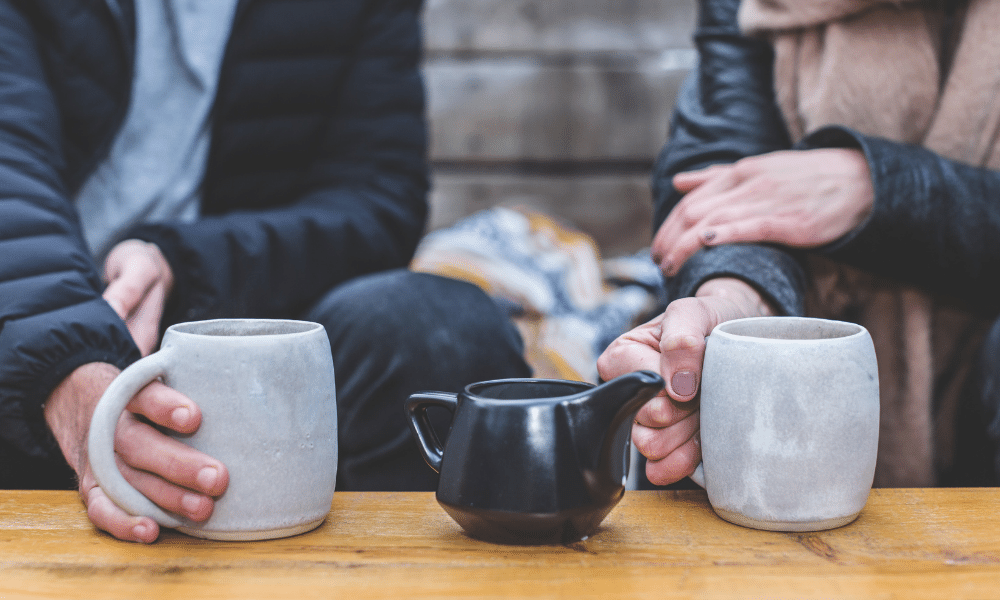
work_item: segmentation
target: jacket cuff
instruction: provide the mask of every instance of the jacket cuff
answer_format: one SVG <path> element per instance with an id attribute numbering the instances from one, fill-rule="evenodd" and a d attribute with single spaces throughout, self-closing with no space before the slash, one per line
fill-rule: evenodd
<path id="1" fill-rule="evenodd" d="M 797 258 L 787 251 L 770 246 L 743 244 L 732 244 L 720 246 L 703 248 L 684 264 L 678 275 L 667 280 L 668 291 L 671 299 L 693 296 L 699 287 L 708 280 L 720 277 L 733 277 L 743 280 L 752 286 L 784 315 L 804 315 L 805 271 Z"/>
<path id="2" fill-rule="evenodd" d="M 831 259 L 877 274 L 952 296 L 966 302 L 993 310 L 996 296 L 983 295 L 983 276 L 992 271 L 981 259 L 994 251 L 981 241 L 995 224 L 991 222 L 991 213 L 983 207 L 993 192 L 989 185 L 995 178 L 986 177 L 972 167 L 951 163 L 923 147 L 865 135 L 840 126 L 821 129 L 802 141 L 802 148 L 835 147 L 855 147 L 863 152 L 869 165 L 874 193 L 874 200 L 871 213 L 865 222 L 841 238 L 816 250 Z"/>
<path id="3" fill-rule="evenodd" d="M 83 304 L 73 306 L 70 312 L 52 312 L 44 316 L 9 322 L 5 327 L 4 334 L 16 339 L 30 340 L 40 338 L 54 340 L 44 347 L 34 348 L 30 356 L 15 348 L 11 349 L 19 360 L 19 368 L 0 390 L 0 396 L 5 399 L 0 419 L 3 423 L 3 436 L 7 443 L 29 456 L 37 458 L 50 458 L 60 450 L 44 418 L 43 409 L 44 403 L 58 385 L 77 368 L 85 364 L 96 362 L 109 363 L 122 370 L 141 357 L 125 325 L 109 305 L 100 297 Z"/>

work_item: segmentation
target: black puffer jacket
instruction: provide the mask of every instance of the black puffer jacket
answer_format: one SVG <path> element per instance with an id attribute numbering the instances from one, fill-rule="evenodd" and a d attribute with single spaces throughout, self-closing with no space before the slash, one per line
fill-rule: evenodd
<path id="1" fill-rule="evenodd" d="M 702 0 L 694 39 L 699 53 L 699 65 L 690 75 L 679 97 L 671 124 L 671 136 L 658 161 L 654 178 L 655 227 L 659 226 L 682 196 L 670 185 L 673 174 L 713 164 L 733 162 L 743 157 L 789 148 L 850 147 L 861 149 L 868 160 L 875 191 L 873 214 L 863 225 L 840 240 L 815 252 L 863 269 L 919 286 L 932 293 L 949 297 L 994 318 L 1000 308 L 1000 173 L 951 161 L 920 147 L 859 134 L 843 127 L 828 127 L 812 133 L 793 147 L 775 100 L 772 74 L 774 55 L 768 42 L 742 36 L 737 25 L 738 0 Z M 797 253 L 769 246 L 735 245 L 704 249 L 694 256 L 669 283 L 673 297 L 690 296 L 704 280 L 720 276 L 735 276 L 750 282 L 790 314 L 802 314 L 805 276 Z"/>
<path id="2" fill-rule="evenodd" d="M 162 223 L 138 228 L 132 236 L 159 244 L 173 269 L 177 283 L 165 316 L 166 323 L 226 316 L 295 317 L 336 284 L 365 273 L 407 265 L 426 219 L 425 125 L 420 75 L 419 0 L 240 0 L 223 64 L 213 116 L 212 144 L 203 188 L 202 219 L 194 224 Z M 0 456 L 58 460 L 58 452 L 40 414 L 43 401 L 60 380 L 81 364 L 100 360 L 123 368 L 139 356 L 124 324 L 101 298 L 99 270 L 87 254 L 71 197 L 107 152 L 128 107 L 134 47 L 134 7 L 131 0 L 0 0 Z"/>

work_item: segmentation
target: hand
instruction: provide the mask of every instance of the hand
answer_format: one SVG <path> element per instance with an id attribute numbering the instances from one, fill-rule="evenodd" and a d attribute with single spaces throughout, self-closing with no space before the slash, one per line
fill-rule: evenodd
<path id="1" fill-rule="evenodd" d="M 701 170 L 678 174 L 673 179 L 673 186 L 685 195 L 657 231 L 652 246 L 652 256 L 666 276 L 672 276 L 700 247 L 741 242 L 750 243 L 767 242 L 802 248 L 813 248 L 836 240 L 863 223 L 872 210 L 874 191 L 867 162 L 860 151 L 852 149 L 816 149 L 801 151 L 782 151 L 743 159 L 731 165 L 716 165 Z"/>
<path id="2" fill-rule="evenodd" d="M 159 336 L 160 321 L 174 281 L 171 268 L 157 245 L 133 239 L 124 241 L 116 245 L 107 256 L 104 269 L 108 286 L 104 292 L 103 297 L 126 323 L 129 331 L 144 357 L 155 349 Z"/>
<path id="3" fill-rule="evenodd" d="M 223 464 L 158 431 L 149 422 L 183 433 L 192 433 L 200 426 L 201 414 L 197 406 L 187 397 L 159 382 L 153 382 L 140 391 L 130 402 L 118 423 L 115 438 L 116 461 L 125 479 L 145 496 L 166 510 L 199 522 L 208 519 L 214 507 L 213 498 L 223 494 L 228 484 L 228 472 Z M 119 372 L 113 365 L 92 363 L 78 368 L 57 387 L 45 403 L 45 418 L 67 460 L 77 473 L 80 493 L 91 521 L 95 526 L 122 540 L 151 543 L 157 539 L 159 532 L 158 524 L 150 518 L 131 516 L 112 502 L 98 485 L 90 469 L 87 453 L 87 439 L 92 413 L 100 396 Z"/>
<path id="4" fill-rule="evenodd" d="M 669 484 L 691 474 L 701 459 L 698 403 L 695 399 L 704 357 L 705 339 L 716 325 L 729 319 L 775 314 L 772 309 L 751 286 L 741 280 L 730 278 L 718 278 L 707 282 L 700 287 L 695 297 L 676 300 L 669 305 L 664 313 L 616 339 L 598 359 L 598 370 L 602 380 L 609 380 L 620 375 L 637 370 L 652 370 L 661 373 L 668 387 L 639 410 L 632 431 L 632 440 L 639 452 L 647 458 L 646 475 L 650 482 L 659 485 Z"/>

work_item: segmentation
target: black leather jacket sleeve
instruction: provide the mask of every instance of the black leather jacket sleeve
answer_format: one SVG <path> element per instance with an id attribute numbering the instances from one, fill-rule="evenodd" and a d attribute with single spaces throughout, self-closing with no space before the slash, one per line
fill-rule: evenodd
<path id="1" fill-rule="evenodd" d="M 915 286 L 937 295 L 949 296 L 970 307 L 994 316 L 1000 304 L 1000 261 L 1000 172 L 951 161 L 924 148 L 866 135 L 836 125 L 817 130 L 792 147 L 773 92 L 773 52 L 767 42 L 741 36 L 736 19 L 739 0 L 702 0 L 695 38 L 700 60 L 679 97 L 671 126 L 671 138 L 659 158 L 654 181 L 656 227 L 682 197 L 670 186 L 670 178 L 678 172 L 776 150 L 830 147 L 858 148 L 864 153 L 870 169 L 875 197 L 871 218 L 841 239 L 811 252 Z M 779 305 L 785 313 L 801 312 L 805 275 L 796 252 L 776 247 L 734 246 L 705 249 L 692 258 L 668 284 L 675 297 L 690 295 L 708 278 L 730 275 L 747 280 Z"/>
<path id="2" fill-rule="evenodd" d="M 790 142 L 781 114 L 774 100 L 772 75 L 773 51 L 768 43 L 741 35 L 735 20 L 740 0 L 702 0 L 694 38 L 699 58 L 698 64 L 688 77 L 677 99 L 670 127 L 670 137 L 656 164 L 653 179 L 654 211 L 654 229 L 660 225 L 682 196 L 671 184 L 672 177 L 678 173 L 720 163 L 732 163 L 744 157 L 790 148 Z M 776 247 L 764 245 L 729 245 L 702 249 L 686 262 L 678 274 L 667 281 L 670 298 L 691 296 L 704 281 L 717 277 L 737 277 L 750 283 L 785 314 L 802 314 L 805 279 L 804 271 L 795 254 Z"/>
<path id="3" fill-rule="evenodd" d="M 866 222 L 839 240 L 818 251 L 834 259 L 888 277 L 915 285 L 938 296 L 949 297 L 986 315 L 995 316 L 1000 302 L 1000 172 L 974 167 L 944 158 L 922 147 L 864 135 L 843 127 L 828 127 L 809 135 L 797 146 L 804 149 L 823 147 L 851 147 L 863 150 L 870 168 L 875 197 L 872 213 Z"/>
<path id="4" fill-rule="evenodd" d="M 42 416 L 42 404 L 54 387 L 76 367 L 91 362 L 106 362 L 123 368 L 140 355 L 123 322 L 100 296 L 103 285 L 83 240 L 75 210 L 67 197 L 63 182 L 63 162 L 59 113 L 45 75 L 32 28 L 21 12 L 6 1 L 0 1 L 0 443 L 36 458 L 52 457 L 58 451 Z"/>

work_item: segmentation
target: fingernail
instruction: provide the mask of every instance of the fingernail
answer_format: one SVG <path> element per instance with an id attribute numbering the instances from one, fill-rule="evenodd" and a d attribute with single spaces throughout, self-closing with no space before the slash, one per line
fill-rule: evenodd
<path id="1" fill-rule="evenodd" d="M 150 527 L 143 523 L 141 523 L 133 527 L 133 535 L 141 540 L 145 540 L 151 532 Z"/>
<path id="2" fill-rule="evenodd" d="M 187 425 L 191 417 L 191 411 L 186 407 L 180 407 L 171 412 L 171 417 L 174 424 L 181 426 Z"/>
<path id="3" fill-rule="evenodd" d="M 671 379 L 671 388 L 678 396 L 689 396 L 694 394 L 697 389 L 697 377 L 695 373 L 690 371 L 682 371 L 674 374 Z"/>
<path id="4" fill-rule="evenodd" d="M 662 269 L 665 274 L 672 275 L 674 270 L 674 266 L 673 263 L 668 261 L 669 262 L 665 262 L 662 266 Z"/>
<path id="5" fill-rule="evenodd" d="M 198 472 L 196 479 L 202 490 L 208 491 L 214 489 L 218 476 L 218 470 L 213 467 L 205 467 Z"/>
<path id="6" fill-rule="evenodd" d="M 191 493 L 186 493 L 182 495 L 181 501 L 181 505 L 188 514 L 193 514 L 198 512 L 201 508 L 201 497 Z"/>
<path id="7" fill-rule="evenodd" d="M 716 231 L 708 230 L 702 233 L 702 238 L 705 243 L 709 243 L 713 241 L 716 236 Z"/>

